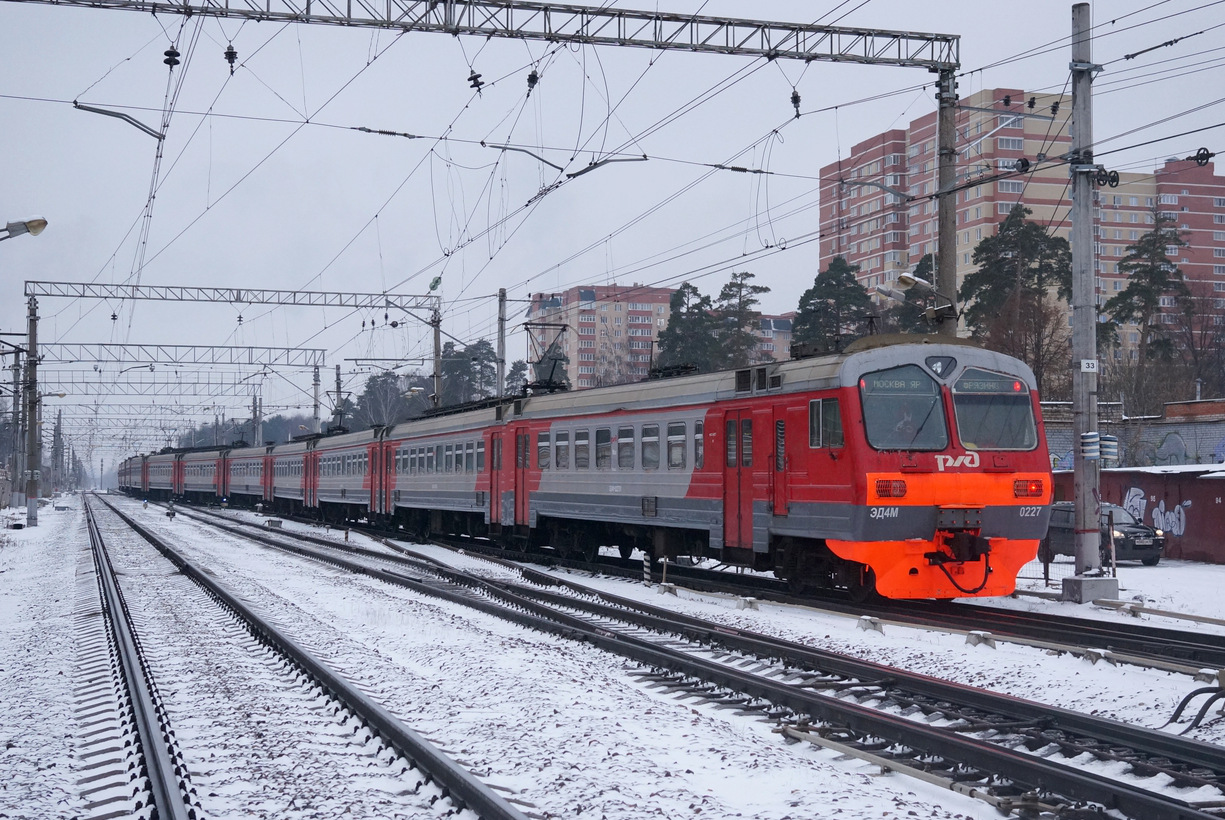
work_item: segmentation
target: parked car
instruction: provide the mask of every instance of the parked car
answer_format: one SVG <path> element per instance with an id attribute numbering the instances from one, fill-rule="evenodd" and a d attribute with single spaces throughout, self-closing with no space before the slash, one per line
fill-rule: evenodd
<path id="1" fill-rule="evenodd" d="M 1116 560 L 1140 560 L 1144 565 L 1153 566 L 1159 563 L 1165 544 L 1164 533 L 1142 523 L 1124 508 L 1111 504 L 1102 504 L 1101 509 L 1101 552 L 1103 565 L 1109 562 L 1111 532 L 1109 523 L 1113 520 L 1115 552 Z M 1073 521 L 1074 507 L 1072 502 L 1055 502 L 1052 507 L 1047 535 L 1040 544 L 1038 558 L 1048 564 L 1056 555 L 1075 556 L 1074 526 Z"/>

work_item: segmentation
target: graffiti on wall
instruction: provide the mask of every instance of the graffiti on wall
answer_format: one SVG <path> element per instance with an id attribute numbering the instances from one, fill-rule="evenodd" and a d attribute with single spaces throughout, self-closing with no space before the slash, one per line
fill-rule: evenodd
<path id="1" fill-rule="evenodd" d="M 1164 531 L 1167 535 L 1182 536 L 1186 530 L 1188 511 L 1193 503 L 1189 500 L 1184 501 L 1167 510 L 1164 498 L 1151 510 L 1150 523 L 1154 528 Z M 1149 502 L 1157 500 L 1155 496 L 1146 496 L 1142 489 L 1134 486 L 1128 489 L 1121 506 L 1143 523 Z"/>

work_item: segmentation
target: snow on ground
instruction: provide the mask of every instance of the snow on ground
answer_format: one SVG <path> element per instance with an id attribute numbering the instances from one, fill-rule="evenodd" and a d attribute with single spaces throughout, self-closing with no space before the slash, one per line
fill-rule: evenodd
<path id="1" fill-rule="evenodd" d="M 508 624 L 475 611 L 240 542 L 232 536 L 204 531 L 183 516 L 169 523 L 158 509 L 128 508 L 215 566 L 218 577 L 292 633 L 310 636 L 310 646 L 330 662 L 355 670 L 354 679 L 413 727 L 438 741 L 490 782 L 515 788 L 550 816 L 603 818 L 688 817 L 988 818 L 998 816 L 989 806 L 802 745 L 785 745 L 764 722 L 652 690 L 628 674 L 625 662 L 589 647 Z M 74 541 L 86 538 L 77 512 L 48 515 L 40 529 L 0 534 L 0 735 L 0 770 L 17 774 L 0 778 L 0 817 L 75 817 L 71 765 L 71 602 Z M 628 581 L 557 571 L 571 580 L 717 621 L 1058 705 L 1155 727 L 1164 722 L 1179 699 L 1198 685 L 1185 676 L 1099 664 L 1010 645 L 968 647 L 960 636 L 888 626 L 884 635 L 858 630 L 855 621 L 801 607 L 761 604 L 761 610 L 739 609 L 731 597 L 682 592 L 674 597 Z M 1157 567 L 1120 568 L 1124 598 L 1142 594 L 1150 605 L 1222 617 L 1225 568 L 1170 561 Z M 1078 615 L 1094 608 L 1028 598 L 1008 601 L 1006 605 Z M 452 564 L 495 571 L 482 559 L 420 546 Z M 1225 729 L 1217 715 L 1196 737 L 1225 742 Z M 1100 610 L 1101 617 L 1128 617 Z M 354 543 L 374 543 L 354 534 Z"/>
<path id="2" fill-rule="evenodd" d="M 40 511 L 40 525 L 37 529 L 0 530 L 0 817 L 27 818 L 74 817 L 84 802 L 78 798 L 70 740 L 74 730 L 73 701 L 74 676 L 73 625 L 75 578 L 81 542 L 88 540 L 78 502 L 74 511 L 55 512 L 48 508 Z"/>

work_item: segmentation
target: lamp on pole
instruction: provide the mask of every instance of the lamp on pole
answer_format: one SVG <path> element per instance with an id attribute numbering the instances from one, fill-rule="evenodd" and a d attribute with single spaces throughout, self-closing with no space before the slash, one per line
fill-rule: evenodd
<path id="1" fill-rule="evenodd" d="M 38 236 L 44 230 L 48 223 L 46 219 L 41 217 L 31 217 L 29 220 L 8 222 L 5 227 L 3 233 L 0 233 L 0 241 L 24 234 L 28 233 L 32 236 Z"/>

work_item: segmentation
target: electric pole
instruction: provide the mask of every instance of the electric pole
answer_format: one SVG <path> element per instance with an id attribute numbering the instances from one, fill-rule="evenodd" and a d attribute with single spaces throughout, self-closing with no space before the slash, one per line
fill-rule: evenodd
<path id="1" fill-rule="evenodd" d="M 505 288 L 500 288 L 498 292 L 498 322 L 497 345 L 497 382 L 495 395 L 500 398 L 505 394 L 505 371 L 506 361 L 505 357 L 506 327 L 506 305 L 507 297 Z"/>
<path id="2" fill-rule="evenodd" d="M 1096 452 L 1086 447 L 1086 439 L 1097 435 L 1098 420 L 1097 407 L 1096 309 L 1093 234 L 1093 182 L 1097 169 L 1093 161 L 1092 84 L 1094 74 L 1102 68 L 1092 63 L 1091 6 L 1087 3 L 1077 3 L 1072 10 L 1072 145 L 1070 171 L 1072 178 L 1072 349 L 1072 373 L 1074 436 L 1074 522 L 1076 553 L 1076 576 L 1063 581 L 1064 597 L 1081 603 L 1099 598 L 1115 598 L 1118 593 L 1117 579 L 1100 577 L 1100 529 L 1099 462 Z"/>
<path id="3" fill-rule="evenodd" d="M 951 315 L 938 322 L 939 335 L 956 337 L 958 328 L 956 311 L 957 285 L 956 208 L 957 203 L 956 182 L 956 132 L 955 121 L 957 97 L 957 85 L 955 72 L 951 67 L 939 70 L 938 90 L 937 141 L 938 154 L 937 203 L 937 267 L 935 288 L 939 297 L 948 300 Z M 943 306 L 935 305 L 938 311 Z"/>
<path id="4" fill-rule="evenodd" d="M 38 400 L 37 365 L 38 358 L 37 347 L 37 299 L 31 296 L 28 301 L 28 341 L 26 359 L 25 413 L 26 421 L 26 487 L 27 527 L 34 527 L 38 526 L 38 501 L 40 493 L 39 482 L 41 475 L 41 446 L 37 420 L 39 415 L 37 411 Z"/>

